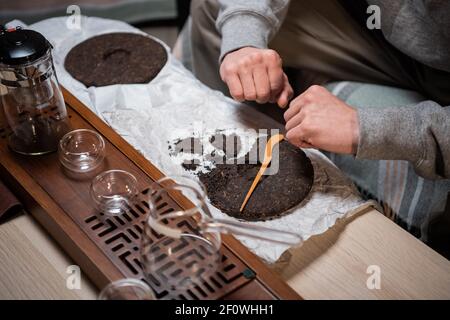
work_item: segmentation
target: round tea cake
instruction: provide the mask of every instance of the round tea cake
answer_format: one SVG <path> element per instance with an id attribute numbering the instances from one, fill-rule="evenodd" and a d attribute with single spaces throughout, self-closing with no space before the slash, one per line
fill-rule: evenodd
<path id="1" fill-rule="evenodd" d="M 131 33 L 110 33 L 93 37 L 82 42 L 70 50 L 65 59 L 65 68 L 73 77 L 88 87 L 93 86 L 104 86 L 118 84 L 128 84 L 147 83 L 154 79 L 166 63 L 167 59 L 167 54 L 165 49 L 161 44 L 147 36 Z"/>
<path id="2" fill-rule="evenodd" d="M 292 145 L 286 141 L 282 141 L 279 145 L 279 169 L 276 174 L 263 176 L 255 189 L 243 211 L 239 211 L 246 195 L 259 169 L 261 164 L 237 164 L 218 164 L 210 172 L 198 174 L 200 181 L 205 185 L 207 194 L 211 203 L 223 212 L 236 218 L 251 221 L 261 221 L 273 219 L 281 216 L 304 200 L 312 188 L 314 177 L 314 170 L 310 160 L 302 150 Z M 259 144 L 259 148 L 265 148 L 265 144 Z"/>

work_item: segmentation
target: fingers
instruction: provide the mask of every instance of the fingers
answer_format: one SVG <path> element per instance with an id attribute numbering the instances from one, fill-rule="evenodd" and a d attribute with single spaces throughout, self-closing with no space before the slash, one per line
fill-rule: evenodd
<path id="1" fill-rule="evenodd" d="M 230 62 L 232 63 L 222 64 L 220 68 L 220 73 L 221 79 L 225 82 L 229 89 L 230 95 L 236 100 L 241 102 L 244 101 L 244 93 L 242 85 L 238 73 L 238 66 L 234 63 Z"/>
<path id="2" fill-rule="evenodd" d="M 279 62 L 274 65 L 269 66 L 267 70 L 270 84 L 271 92 L 271 99 L 270 97 L 271 102 L 277 102 L 279 96 L 284 87 L 285 84 L 284 79 L 284 73 L 281 66 L 281 59 L 279 59 Z"/>
<path id="3" fill-rule="evenodd" d="M 231 96 L 237 100 L 241 100 L 255 101 L 259 103 L 266 103 L 270 101 L 277 102 L 283 107 L 287 105 L 292 94 L 292 90 L 282 69 L 282 61 L 279 55 L 276 51 L 269 49 L 261 49 L 250 47 L 245 47 L 228 53 L 224 58 L 221 64 L 219 72 L 222 79 L 227 85 L 230 91 Z"/>
<path id="4" fill-rule="evenodd" d="M 283 90 L 279 96 L 276 102 L 280 108 L 285 108 L 288 104 L 293 95 L 293 90 L 289 83 L 289 81 L 286 75 L 283 72 L 283 79 L 284 85 Z"/>
<path id="5" fill-rule="evenodd" d="M 296 145 L 301 143 L 304 141 L 306 141 L 307 143 L 304 130 L 299 126 L 298 126 L 286 132 L 286 139 L 290 142 Z"/>
<path id="6" fill-rule="evenodd" d="M 319 86 L 312 86 L 308 89 L 291 101 L 289 109 L 284 113 L 284 118 L 287 123 L 290 119 L 298 113 L 300 112 L 301 108 L 302 108 L 306 105 L 314 100 L 313 96 L 317 93 L 316 92 L 321 90 Z"/>
<path id="7" fill-rule="evenodd" d="M 293 100 L 290 104 L 290 106 L 288 109 L 284 114 L 284 118 L 287 124 L 295 115 L 296 115 L 299 113 L 303 105 L 301 100 L 297 98 Z"/>
<path id="8" fill-rule="evenodd" d="M 290 130 L 286 133 L 286 138 L 289 142 L 298 147 L 303 148 L 314 148 L 313 144 L 311 144 L 309 140 L 304 129 L 300 125 Z"/>
<path id="9" fill-rule="evenodd" d="M 231 74 L 226 78 L 226 83 L 229 89 L 230 93 L 231 96 L 236 100 L 242 102 L 244 101 L 244 92 L 239 76 L 236 74 Z"/>
<path id="10" fill-rule="evenodd" d="M 315 148 L 314 146 L 306 142 L 303 141 L 297 144 L 295 144 L 297 147 L 302 148 Z"/>
<path id="11" fill-rule="evenodd" d="M 294 112 L 292 116 L 284 117 L 289 119 L 286 124 L 286 137 L 288 141 L 297 146 L 303 148 L 313 148 L 313 145 L 309 139 L 307 127 L 304 123 L 306 115 L 305 109 L 302 109 L 303 105 L 301 99 L 299 102 L 297 99 L 297 103 L 291 106 L 288 111 Z M 300 110 L 297 113 L 296 110 Z"/>
<path id="12" fill-rule="evenodd" d="M 256 90 L 253 77 L 253 74 L 245 70 L 241 72 L 239 72 L 239 77 L 243 90 L 245 100 L 250 101 L 255 101 L 256 99 Z"/>
<path id="13" fill-rule="evenodd" d="M 299 112 L 291 118 L 290 119 L 286 124 L 285 129 L 286 127 L 286 131 L 288 131 L 296 127 L 301 124 L 304 119 L 304 113 L 300 111 L 301 112 Z"/>
<path id="14" fill-rule="evenodd" d="M 282 59 L 276 51 L 272 50 L 266 50 L 266 60 L 268 61 L 267 68 L 267 72 L 269 79 L 271 93 L 270 91 L 270 96 L 271 94 L 269 101 L 275 103 L 280 94 L 283 89 L 284 85 L 284 79 L 283 77 L 284 73 L 282 67 Z"/>
<path id="15" fill-rule="evenodd" d="M 266 68 L 263 66 L 259 66 L 254 69 L 253 74 L 253 78 L 256 91 L 256 101 L 259 103 L 267 103 L 269 100 L 271 96 L 271 86 L 267 72 Z"/>

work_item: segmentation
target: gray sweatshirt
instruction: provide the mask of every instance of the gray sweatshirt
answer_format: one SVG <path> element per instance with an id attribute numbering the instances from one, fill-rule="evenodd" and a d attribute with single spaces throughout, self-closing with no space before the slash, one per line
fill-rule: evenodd
<path id="1" fill-rule="evenodd" d="M 377 108 L 377 109 L 366 108 L 358 110 L 360 129 L 360 137 L 356 157 L 363 159 L 406 160 L 411 162 L 419 175 L 429 179 L 450 178 L 450 106 L 442 106 L 432 101 L 424 101 L 414 106 Z M 445 73 L 450 72 L 450 1 L 444 0 L 423 1 L 419 0 L 394 1 L 388 0 L 367 0 L 368 4 L 379 5 L 383 13 L 382 30 L 384 37 L 399 50 L 420 63 Z M 267 48 L 269 42 L 279 28 L 287 12 L 289 0 L 219 0 L 221 8 L 216 24 L 217 28 L 222 35 L 221 58 L 227 53 L 242 47 L 249 46 L 260 48 Z M 450 75 L 444 79 L 450 82 Z"/>

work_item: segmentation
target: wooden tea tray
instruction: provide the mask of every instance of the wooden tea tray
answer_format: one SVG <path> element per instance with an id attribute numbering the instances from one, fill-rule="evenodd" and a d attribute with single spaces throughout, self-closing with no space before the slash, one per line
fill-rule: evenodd
<path id="1" fill-rule="evenodd" d="M 138 202 L 129 209 L 127 214 L 121 217 L 107 218 L 100 214 L 92 207 L 89 195 L 90 179 L 79 179 L 67 177 L 60 165 L 56 153 L 43 156 L 27 157 L 16 154 L 10 151 L 7 145 L 8 128 L 2 112 L 0 112 L 0 177 L 23 203 L 25 207 L 40 223 L 82 269 L 98 288 L 103 288 L 107 283 L 126 277 L 143 278 L 139 258 L 139 241 L 145 216 L 148 209 L 143 201 Z M 179 295 L 180 299 L 300 299 L 299 295 L 235 238 L 228 235 L 222 235 L 222 263 L 217 272 L 207 279 L 200 285 Z M 101 170 L 120 169 L 133 173 L 138 179 L 142 198 L 144 198 L 150 184 L 164 176 L 161 172 L 68 91 L 62 88 L 72 128 L 86 128 L 97 131 L 104 137 L 106 144 L 106 160 Z M 185 206 L 190 202 L 181 196 L 173 196 L 161 200 L 161 206 L 165 206 L 169 210 L 176 210 Z M 167 292 L 154 283 L 150 283 L 158 299 L 166 299 L 170 297 Z M 190 228 L 190 220 L 181 223 L 185 227 Z"/>

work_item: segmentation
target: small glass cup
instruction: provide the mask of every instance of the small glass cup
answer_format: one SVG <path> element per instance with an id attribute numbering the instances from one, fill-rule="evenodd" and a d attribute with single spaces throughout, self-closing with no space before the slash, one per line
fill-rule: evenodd
<path id="1" fill-rule="evenodd" d="M 135 200 L 138 194 L 137 179 L 131 173 L 121 170 L 110 170 L 101 173 L 94 178 L 91 184 L 90 192 L 91 196 L 97 210 L 111 216 L 116 216 L 124 214 Z"/>
<path id="2" fill-rule="evenodd" d="M 62 165 L 67 169 L 73 172 L 80 173 L 86 173 L 98 168 L 104 159 L 105 153 L 105 142 L 101 135 L 94 131 L 86 129 L 78 129 L 73 131 L 72 131 L 63 136 L 59 143 L 59 158 Z"/>
<path id="3" fill-rule="evenodd" d="M 109 283 L 100 293 L 97 300 L 156 300 L 152 290 L 146 283 L 137 279 L 128 278 Z"/>

